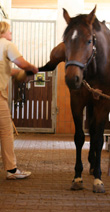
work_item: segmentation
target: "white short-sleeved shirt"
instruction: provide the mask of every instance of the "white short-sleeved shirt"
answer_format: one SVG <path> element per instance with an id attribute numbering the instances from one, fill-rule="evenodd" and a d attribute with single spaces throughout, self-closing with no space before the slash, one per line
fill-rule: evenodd
<path id="1" fill-rule="evenodd" d="M 4 38 L 0 38 L 0 91 L 2 96 L 6 98 L 8 98 L 6 88 L 7 90 L 8 82 L 9 84 L 9 80 L 11 73 L 11 66 L 13 61 L 17 58 L 21 56 L 22 56 L 17 49 L 17 48 L 12 42 L 7 40 Z"/>

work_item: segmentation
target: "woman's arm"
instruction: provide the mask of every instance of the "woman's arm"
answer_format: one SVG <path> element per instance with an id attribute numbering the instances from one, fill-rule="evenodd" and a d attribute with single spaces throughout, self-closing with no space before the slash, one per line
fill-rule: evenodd
<path id="1" fill-rule="evenodd" d="M 31 71 L 34 73 L 32 74 L 37 74 L 38 70 L 38 68 L 31 64 L 27 61 L 21 56 L 17 58 L 13 61 L 19 68 L 20 68 L 26 71 Z"/>

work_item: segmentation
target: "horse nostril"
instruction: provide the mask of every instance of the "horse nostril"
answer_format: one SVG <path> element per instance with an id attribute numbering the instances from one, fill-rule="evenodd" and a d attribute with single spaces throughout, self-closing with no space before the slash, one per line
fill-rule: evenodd
<path id="1" fill-rule="evenodd" d="M 67 78 L 69 77 L 65 76 L 65 81 L 67 85 L 70 89 L 76 89 L 80 87 L 80 77 L 77 75 L 76 75 L 72 77 Z"/>
<path id="2" fill-rule="evenodd" d="M 79 81 L 79 77 L 77 76 L 74 77 L 75 83 L 78 83 Z"/>

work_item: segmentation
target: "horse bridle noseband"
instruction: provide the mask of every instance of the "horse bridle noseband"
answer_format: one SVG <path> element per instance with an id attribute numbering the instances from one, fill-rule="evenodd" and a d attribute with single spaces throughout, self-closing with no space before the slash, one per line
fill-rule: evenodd
<path id="1" fill-rule="evenodd" d="M 93 46 L 92 53 L 90 57 L 87 62 L 87 63 L 84 64 L 78 61 L 72 60 L 66 62 L 65 67 L 66 69 L 68 66 L 75 65 L 73 66 L 78 66 L 79 68 L 84 70 L 85 71 L 92 60 L 94 57 L 95 59 L 96 51 L 96 37 L 94 33 L 93 36 Z"/>

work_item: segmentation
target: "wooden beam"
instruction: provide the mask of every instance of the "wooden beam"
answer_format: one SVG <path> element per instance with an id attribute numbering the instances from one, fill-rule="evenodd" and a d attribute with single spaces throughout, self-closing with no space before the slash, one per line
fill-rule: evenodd
<path id="1" fill-rule="evenodd" d="M 58 0 L 39 0 L 41 1 L 37 0 L 12 0 L 12 8 L 23 8 L 38 9 L 57 9 L 57 4 Z"/>
<path id="2" fill-rule="evenodd" d="M 94 3 L 95 6 L 95 4 L 99 4 L 104 3 L 102 4 L 110 3 L 110 0 L 84 0 L 84 3 Z"/>

